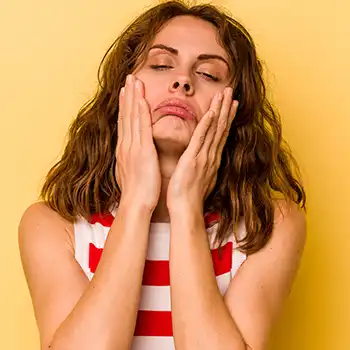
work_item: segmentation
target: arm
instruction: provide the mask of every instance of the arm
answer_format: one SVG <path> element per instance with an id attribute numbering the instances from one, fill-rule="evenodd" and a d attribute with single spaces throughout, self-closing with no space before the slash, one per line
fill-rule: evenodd
<path id="1" fill-rule="evenodd" d="M 146 253 L 151 212 L 138 206 L 122 203 L 119 207 L 117 214 L 108 235 L 100 262 L 93 278 L 90 283 L 74 257 L 74 251 L 68 242 L 66 229 L 67 225 L 60 216 L 42 203 L 36 203 L 28 208 L 22 218 L 19 228 L 19 242 L 22 262 L 32 299 L 41 339 L 41 349 L 64 350 L 75 349 L 93 350 L 122 349 L 130 349 L 136 320 Z"/>
<path id="2" fill-rule="evenodd" d="M 171 289 L 173 324 L 175 343 L 178 350 L 197 349 L 239 350 L 252 349 L 257 350 L 266 349 L 269 333 L 273 323 L 280 312 L 284 301 L 290 290 L 302 252 L 305 240 L 305 217 L 295 206 L 288 206 L 284 204 L 275 212 L 275 226 L 272 238 L 266 246 L 258 252 L 249 257 L 239 270 L 230 285 L 226 294 L 223 299 L 217 286 L 212 263 L 207 236 L 200 211 L 194 212 L 183 206 L 181 212 L 175 212 L 171 218 L 171 244 L 170 259 Z"/>

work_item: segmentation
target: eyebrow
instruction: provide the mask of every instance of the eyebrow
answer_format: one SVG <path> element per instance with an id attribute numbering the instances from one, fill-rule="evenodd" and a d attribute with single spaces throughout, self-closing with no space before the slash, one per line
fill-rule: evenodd
<path id="1" fill-rule="evenodd" d="M 223 61 L 228 67 L 229 68 L 230 66 L 228 62 L 222 56 L 214 54 L 202 54 L 198 56 L 197 55 L 197 60 L 203 61 L 204 60 L 215 59 Z M 171 53 L 172 54 L 177 56 L 179 52 L 177 49 L 167 46 L 163 44 L 156 44 L 158 45 L 154 45 L 148 50 L 150 51 L 153 49 L 162 49 L 167 51 Z"/>

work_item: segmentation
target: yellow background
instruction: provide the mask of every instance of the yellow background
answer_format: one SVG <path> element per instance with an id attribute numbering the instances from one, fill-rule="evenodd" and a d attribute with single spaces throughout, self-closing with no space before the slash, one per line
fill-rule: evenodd
<path id="1" fill-rule="evenodd" d="M 256 42 L 259 53 L 268 67 L 268 84 L 273 92 L 273 98 L 283 116 L 284 132 L 302 168 L 308 195 L 308 239 L 303 261 L 292 293 L 281 321 L 273 335 L 272 350 L 334 349 L 350 349 L 349 330 L 349 295 L 350 273 L 348 255 L 350 240 L 349 218 L 350 180 L 350 115 L 349 111 L 350 55 L 350 2 L 346 0 L 263 0 L 216 1 L 225 5 L 249 30 Z M 77 0 L 50 1 L 42 0 L 0 0 L 0 39 L 1 157 L 1 216 L 0 349 L 12 350 L 38 350 L 39 343 L 29 295 L 20 264 L 17 242 L 17 227 L 24 209 L 36 199 L 43 177 L 62 151 L 68 126 L 78 109 L 94 90 L 98 65 L 105 51 L 125 25 L 148 5 L 150 1 L 93 0 L 89 1 Z"/>

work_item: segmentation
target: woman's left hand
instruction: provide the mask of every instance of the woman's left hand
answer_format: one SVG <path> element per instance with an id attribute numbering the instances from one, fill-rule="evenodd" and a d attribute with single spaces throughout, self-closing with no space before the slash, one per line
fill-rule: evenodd
<path id="1" fill-rule="evenodd" d="M 191 138 L 189 145 L 180 158 L 176 168 L 169 182 L 167 193 L 167 206 L 170 211 L 186 203 L 196 207 L 196 209 L 202 209 L 204 201 L 213 189 L 214 189 L 217 177 L 217 172 L 221 162 L 222 152 L 227 139 L 232 122 L 236 114 L 238 101 L 232 101 L 232 87 L 224 89 L 224 93 L 219 93 L 215 95 L 211 103 L 210 108 L 200 121 L 195 130 Z"/>

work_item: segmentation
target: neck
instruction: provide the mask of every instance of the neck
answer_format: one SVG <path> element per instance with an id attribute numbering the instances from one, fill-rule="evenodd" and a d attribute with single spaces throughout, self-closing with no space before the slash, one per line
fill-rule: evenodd
<path id="1" fill-rule="evenodd" d="M 170 179 L 177 165 L 180 156 L 176 155 L 172 155 L 161 153 L 163 152 L 158 152 L 158 156 L 160 168 L 161 176 L 161 190 L 159 200 L 157 205 L 152 215 L 151 222 L 170 222 L 170 218 L 166 200 L 167 198 L 167 191 Z"/>

